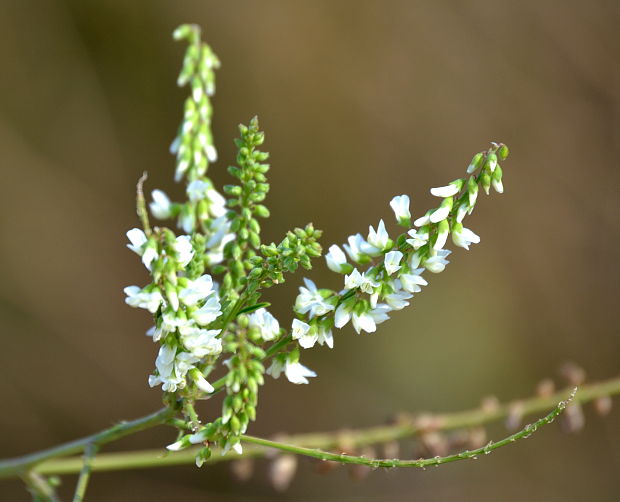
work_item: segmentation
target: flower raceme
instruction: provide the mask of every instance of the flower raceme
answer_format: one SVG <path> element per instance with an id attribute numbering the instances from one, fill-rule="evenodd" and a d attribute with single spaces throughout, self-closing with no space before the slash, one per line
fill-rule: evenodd
<path id="1" fill-rule="evenodd" d="M 405 308 L 428 282 L 423 273 L 441 273 L 449 263 L 448 237 L 455 246 L 467 249 L 481 240 L 473 231 L 463 226 L 463 219 L 473 212 L 480 187 L 487 193 L 491 187 L 503 193 L 502 172 L 499 162 L 508 156 L 506 145 L 493 143 L 487 151 L 476 154 L 467 168 L 467 176 L 430 190 L 432 195 L 441 199 L 438 205 L 413 219 L 408 195 L 398 195 L 389 202 L 397 223 L 407 231 L 392 239 L 383 220 L 365 234 L 352 234 L 342 246 L 333 244 L 325 255 L 327 268 L 344 277 L 341 291 L 320 288 L 306 277 L 293 305 L 294 319 L 287 330 L 259 299 L 263 290 L 283 282 L 286 274 L 301 268 L 310 269 L 312 259 L 323 255 L 318 240 L 320 232 L 311 225 L 288 232 L 280 244 L 262 244 L 260 220 L 270 215 L 263 202 L 269 190 L 266 175 L 268 154 L 259 150 L 265 138 L 256 118 L 238 130 L 236 165 L 227 168 L 237 184 L 225 185 L 220 193 L 206 174 L 209 166 L 218 159 L 211 132 L 211 101 L 219 60 L 208 46 L 201 41 L 198 27 L 185 25 L 175 30 L 174 38 L 187 40 L 189 44 L 178 83 L 190 86 L 179 131 L 170 148 L 176 159 L 175 181 L 185 181 L 185 202 L 173 202 L 162 190 L 153 190 L 149 210 L 157 220 L 175 220 L 182 234 L 165 227 L 151 227 L 140 185 L 138 192 L 138 212 L 144 228 L 127 231 L 129 249 L 138 255 L 151 276 L 149 285 L 125 287 L 127 305 L 148 310 L 154 317 L 154 325 L 146 332 L 158 346 L 154 370 L 147 380 L 151 387 L 161 386 L 169 406 L 179 407 L 188 430 L 192 431 L 167 448 L 175 450 L 202 443 L 195 462 L 200 466 L 210 455 L 209 444 L 218 444 L 225 450 L 241 451 L 240 438 L 256 415 L 258 389 L 264 382 L 264 373 L 276 378 L 283 374 L 293 384 L 306 384 L 317 374 L 300 362 L 300 350 L 320 345 L 334 346 L 334 331 L 351 323 L 356 333 L 372 333 L 395 311 Z M 220 417 L 202 425 L 193 406 L 197 399 L 206 399 L 218 390 L 225 390 Z M 225 375 L 212 384 L 208 375 L 218 368 Z"/>

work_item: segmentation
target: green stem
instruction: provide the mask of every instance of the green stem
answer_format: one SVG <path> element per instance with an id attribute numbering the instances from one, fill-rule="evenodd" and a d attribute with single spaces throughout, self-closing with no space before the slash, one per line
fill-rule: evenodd
<path id="1" fill-rule="evenodd" d="M 0 478 L 13 477 L 23 475 L 35 466 L 42 462 L 53 458 L 66 456 L 82 452 L 90 444 L 99 446 L 114 441 L 123 437 L 161 424 L 168 420 L 176 411 L 169 408 L 163 408 L 153 413 L 132 421 L 120 423 L 95 434 L 21 457 L 0 461 Z"/>
<path id="2" fill-rule="evenodd" d="M 92 461 L 97 452 L 98 447 L 92 443 L 87 445 L 84 452 L 83 465 L 78 480 L 73 500 L 73 502 L 83 502 L 90 477 Z"/>
<path id="3" fill-rule="evenodd" d="M 290 453 L 312 457 L 324 461 L 334 461 L 345 464 L 352 464 L 363 465 L 375 468 L 383 467 L 387 468 L 408 467 L 423 468 L 466 459 L 476 459 L 479 455 L 488 454 L 497 449 L 523 438 L 527 438 L 541 426 L 551 423 L 566 407 L 568 403 L 572 400 L 577 389 L 576 388 L 566 401 L 561 401 L 551 413 L 533 423 L 528 425 L 518 432 L 494 443 L 491 442 L 484 446 L 473 450 L 468 450 L 455 454 L 442 457 L 438 456 L 426 459 L 409 460 L 368 458 L 344 454 L 337 454 L 290 444 L 283 443 L 250 436 L 242 436 L 243 441 L 267 447 L 273 448 Z"/>
<path id="4" fill-rule="evenodd" d="M 285 437 L 282 444 L 311 449 L 324 449 L 337 448 L 342 442 L 355 449 L 369 445 L 386 443 L 420 434 L 425 431 L 424 425 L 412 421 L 407 423 L 402 423 L 343 432 L 301 434 Z M 432 416 L 433 430 L 445 431 L 479 426 L 505 418 L 517 407 L 524 416 L 542 412 L 552 408 L 560 401 L 567 397 L 568 391 L 564 390 L 547 397 L 537 397 L 500 404 L 492 410 L 477 408 L 469 411 L 447 414 L 440 414 Z M 117 453 L 100 454 L 93 460 L 92 467 L 93 471 L 106 470 L 121 470 L 191 464 L 195 462 L 196 448 L 191 448 L 183 451 L 168 454 L 162 449 Z M 80 458 L 52 459 L 79 451 L 88 441 L 82 440 L 82 446 L 68 451 L 67 445 L 62 445 L 55 448 L 23 457 L 0 462 L 0 478 L 18 476 L 30 467 L 40 474 L 66 474 L 80 472 L 81 462 Z M 583 404 L 590 402 L 598 398 L 620 394 L 620 376 L 606 381 L 585 385 L 581 387 L 573 402 Z M 223 456 L 216 451 L 206 463 L 213 463 L 243 458 L 267 456 L 269 449 L 263 446 L 251 444 L 244 448 L 244 452 L 241 456 L 231 452 Z M 170 418 L 162 418 L 149 426 L 154 426 Z M 249 442 L 255 439 L 248 436 L 242 439 Z M 74 446 L 77 442 L 67 443 Z"/>
<path id="5" fill-rule="evenodd" d="M 60 500 L 52 486 L 43 476 L 34 472 L 30 471 L 22 475 L 22 478 L 28 487 L 29 491 L 36 497 L 35 500 L 39 499 L 45 502 L 60 502 Z"/>

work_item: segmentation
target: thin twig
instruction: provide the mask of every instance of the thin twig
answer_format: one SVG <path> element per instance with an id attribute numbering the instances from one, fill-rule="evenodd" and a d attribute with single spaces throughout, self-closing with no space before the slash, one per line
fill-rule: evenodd
<path id="1" fill-rule="evenodd" d="M 61 502 L 52 485 L 41 475 L 32 471 L 28 471 L 21 476 L 23 480 L 32 494 L 45 502 Z"/>
<path id="2" fill-rule="evenodd" d="M 83 461 L 83 465 L 78 479 L 74 496 L 73 502 L 82 502 L 84 498 L 90 477 L 92 461 L 96 454 L 98 449 L 97 445 L 90 443 L 92 444 L 87 445 L 84 452 Z"/>

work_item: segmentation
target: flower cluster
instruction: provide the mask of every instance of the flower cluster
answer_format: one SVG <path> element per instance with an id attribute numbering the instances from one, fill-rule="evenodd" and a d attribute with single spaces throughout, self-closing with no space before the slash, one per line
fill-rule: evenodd
<path id="1" fill-rule="evenodd" d="M 279 243 L 262 244 L 260 219 L 270 216 L 264 201 L 270 188 L 266 180 L 268 154 L 259 150 L 265 139 L 256 118 L 238 128 L 236 165 L 228 168 L 236 183 L 224 187 L 222 196 L 205 173 L 217 157 L 211 134 L 211 105 L 218 59 L 201 39 L 197 26 L 183 25 L 174 32 L 175 39 L 186 39 L 189 44 L 178 83 L 191 86 L 179 132 L 170 149 L 176 156 L 176 181 L 185 180 L 186 201 L 175 203 L 161 190 L 153 190 L 150 213 L 159 220 L 176 219 L 181 236 L 166 227 L 151 227 L 140 183 L 138 187 L 138 211 L 144 230 L 134 228 L 128 232 L 129 248 L 139 256 L 152 277 L 149 285 L 125 287 L 127 305 L 148 310 L 154 317 L 154 325 L 147 333 L 159 347 L 149 385 L 163 388 L 166 405 L 182 411 L 184 421 L 177 441 L 167 447 L 174 451 L 194 444 L 202 444 L 195 460 L 199 466 L 211 455 L 211 444 L 241 452 L 240 439 L 256 416 L 259 386 L 263 385 L 265 373 L 277 378 L 283 373 L 292 384 L 307 384 L 316 373 L 300 363 L 300 348 L 307 349 L 319 344 L 334 347 L 334 331 L 350 323 L 357 332 L 371 333 L 396 310 L 404 309 L 427 282 L 422 274 L 443 272 L 450 252 L 445 247 L 450 236 L 455 246 L 467 248 L 481 239 L 461 223 L 474 210 L 479 188 L 503 192 L 502 172 L 497 160 L 505 159 L 509 150 L 500 143 L 475 156 L 467 170 L 469 176 L 431 190 L 442 202 L 412 222 L 408 195 L 395 196 L 390 203 L 397 222 L 408 231 L 391 239 L 383 219 L 365 235 L 351 235 L 343 246 L 332 245 L 325 257 L 328 268 L 344 277 L 341 291 L 320 288 L 312 281 L 305 278 L 294 305 L 295 318 L 286 330 L 260 299 L 263 290 L 284 282 L 285 274 L 312 267 L 312 259 L 323 255 L 319 240 L 322 233 L 311 224 L 289 231 Z M 205 398 L 224 390 L 221 416 L 202 424 L 194 406 L 196 400 Z M 207 380 L 216 367 L 225 374 L 217 380 Z"/>
<path id="2" fill-rule="evenodd" d="M 491 185 L 499 193 L 503 192 L 502 171 L 497 158 L 505 159 L 509 153 L 506 145 L 493 143 L 488 151 L 476 154 L 467 168 L 468 178 L 457 179 L 445 186 L 431 189 L 431 194 L 442 199 L 440 204 L 415 220 L 411 229 L 410 198 L 406 195 L 395 196 L 390 203 L 398 224 L 410 230 L 394 240 L 390 238 L 383 220 L 375 228 L 371 226 L 366 237 L 359 233 L 349 237 L 343 247 L 332 245 L 325 257 L 329 269 L 344 276 L 344 288 L 338 292 L 327 289 L 319 289 L 310 279 L 304 279 L 305 286 L 300 287 L 294 307 L 296 316 L 291 327 L 292 338 L 303 348 L 313 347 L 317 343 L 333 347 L 332 328 L 342 328 L 350 322 L 357 333 L 376 331 L 377 325 L 387 320 L 391 312 L 406 307 L 415 294 L 428 284 L 423 272 L 440 273 L 446 268 L 451 251 L 445 248 L 449 235 L 455 246 L 469 249 L 470 244 L 481 242 L 477 234 L 462 225 L 464 217 L 473 212 L 480 186 L 488 195 Z M 308 382 L 297 378 L 295 383 Z"/>

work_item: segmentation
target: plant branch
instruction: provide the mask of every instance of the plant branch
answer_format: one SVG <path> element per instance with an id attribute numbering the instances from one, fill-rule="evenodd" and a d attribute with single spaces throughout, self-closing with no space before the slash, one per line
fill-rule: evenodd
<path id="1" fill-rule="evenodd" d="M 83 502 L 90 476 L 92 461 L 96 454 L 99 447 L 91 443 L 92 444 L 87 445 L 84 452 L 82 468 L 78 479 L 74 496 L 73 502 Z"/>
<path id="2" fill-rule="evenodd" d="M 391 425 L 379 426 L 362 429 L 327 433 L 313 433 L 287 436 L 280 439 L 284 443 L 302 448 L 319 449 L 335 448 L 344 443 L 354 448 L 393 441 L 421 434 L 428 430 L 445 431 L 478 426 L 504 419 L 516 408 L 525 416 L 551 409 L 569 394 L 568 389 L 546 397 L 536 397 L 499 404 L 492 409 L 478 408 L 462 412 L 432 415 L 424 420 L 410 420 Z M 79 472 L 82 465 L 81 458 L 53 459 L 80 451 L 96 435 L 27 456 L 0 462 L 0 478 L 13 477 L 25 471 L 29 467 L 39 474 L 67 474 Z M 106 471 L 169 466 L 195 463 L 196 449 L 193 448 L 169 454 L 161 449 L 116 453 L 100 454 L 92 462 L 92 471 Z M 590 402 L 598 398 L 620 394 L 620 376 L 606 381 L 581 386 L 573 402 L 583 404 Z M 214 463 L 242 458 L 263 457 L 271 450 L 267 447 L 251 444 L 245 447 L 243 456 L 232 452 L 220 456 L 217 450 L 206 463 Z M 169 420 L 169 414 L 150 420 L 150 424 L 133 431 L 144 429 Z M 167 410 L 161 410 L 149 417 L 160 415 Z M 249 442 L 247 436 L 242 439 Z M 129 430 L 124 435 L 133 433 Z"/>

